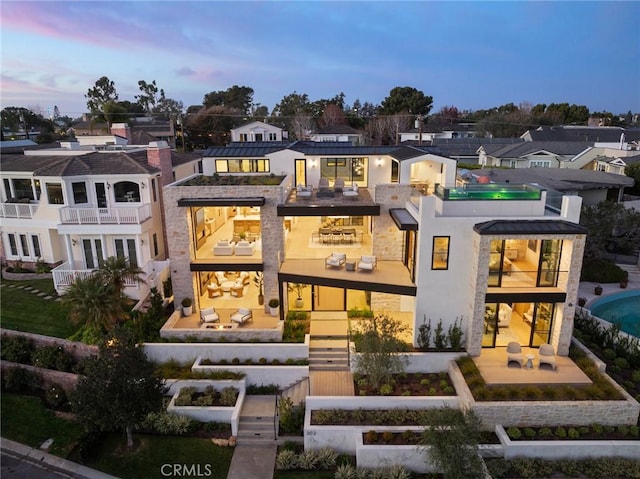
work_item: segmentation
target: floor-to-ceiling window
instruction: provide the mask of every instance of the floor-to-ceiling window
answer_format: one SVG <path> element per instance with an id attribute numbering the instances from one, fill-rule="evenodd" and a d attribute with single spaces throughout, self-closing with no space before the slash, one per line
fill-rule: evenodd
<path id="1" fill-rule="evenodd" d="M 322 158 L 320 161 L 321 173 L 321 177 L 327 178 L 331 180 L 338 178 L 342 178 L 347 182 L 354 182 L 363 187 L 367 186 L 367 178 L 368 158 Z"/>
<path id="2" fill-rule="evenodd" d="M 554 313 L 556 308 L 554 303 L 546 302 L 499 302 L 485 304 L 482 344 L 483 347 L 505 347 L 511 342 L 516 342 L 522 346 L 537 347 L 542 344 L 550 342 Z"/>

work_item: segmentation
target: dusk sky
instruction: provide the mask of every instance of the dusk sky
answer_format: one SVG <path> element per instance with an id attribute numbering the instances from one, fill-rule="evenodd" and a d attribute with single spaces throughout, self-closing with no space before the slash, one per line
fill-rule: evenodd
<path id="1" fill-rule="evenodd" d="M 591 112 L 609 111 L 613 113 L 640 112 L 640 1 L 568 2 L 352 2 L 320 1 L 314 2 L 112 1 L 40 2 L 1 0 L 1 106 L 39 107 L 44 115 L 57 104 L 61 114 L 76 117 L 87 111 L 85 93 L 103 75 L 114 81 L 121 100 L 135 101 L 138 80 L 155 81 L 168 97 L 182 101 L 185 106 L 202 104 L 204 94 L 238 85 L 254 88 L 254 102 L 267 106 L 270 111 L 285 96 L 295 91 L 314 101 L 344 93 L 349 106 L 357 99 L 379 105 L 395 86 L 411 86 L 433 97 L 434 111 L 451 104 L 461 110 L 478 110 L 510 103 L 573 103 L 587 106 Z"/>

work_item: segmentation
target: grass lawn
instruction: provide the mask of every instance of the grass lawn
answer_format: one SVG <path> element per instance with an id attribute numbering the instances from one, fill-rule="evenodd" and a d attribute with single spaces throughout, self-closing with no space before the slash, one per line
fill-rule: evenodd
<path id="1" fill-rule="evenodd" d="M 125 434 L 113 434 L 108 435 L 97 455 L 97 460 L 86 465 L 123 479 L 153 478 L 169 477 L 165 475 L 170 469 L 166 466 L 163 470 L 163 465 L 183 465 L 193 468 L 189 477 L 206 477 L 212 479 L 226 479 L 233 454 L 235 448 L 215 446 L 209 439 L 185 437 L 177 437 L 146 435 L 134 435 L 135 446 L 133 451 L 127 452 Z M 180 475 L 171 474 L 172 478 Z M 188 475 L 183 473 L 184 478 Z"/>
<path id="2" fill-rule="evenodd" d="M 68 456 L 82 434 L 83 430 L 79 423 L 56 417 L 53 411 L 46 409 L 38 397 L 26 396 L 3 392 L 1 398 L 1 436 L 37 448 L 48 438 L 53 438 L 54 442 L 49 452 L 58 456 L 66 458 Z"/>
<path id="3" fill-rule="evenodd" d="M 63 306 L 60 301 L 46 300 L 24 289 L 10 288 L 11 285 L 20 286 L 30 286 L 48 295 L 57 296 L 51 279 L 23 281 L 10 281 L 2 279 L 3 286 L 0 295 L 0 309 L 1 313 L 0 324 L 2 328 L 34 333 L 61 338 L 66 338 L 72 335 L 78 328 L 67 320 L 68 307 Z"/>

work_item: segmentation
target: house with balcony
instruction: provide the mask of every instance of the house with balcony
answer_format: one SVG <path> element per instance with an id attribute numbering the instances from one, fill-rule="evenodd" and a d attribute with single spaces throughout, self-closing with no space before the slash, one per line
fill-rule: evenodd
<path id="1" fill-rule="evenodd" d="M 288 137 L 288 132 L 277 126 L 258 121 L 254 121 L 240 126 L 231 130 L 231 142 L 248 142 L 252 143 L 269 142 L 277 142 L 286 141 Z"/>
<path id="2" fill-rule="evenodd" d="M 309 136 L 309 140 L 317 142 L 346 142 L 355 145 L 363 144 L 363 134 L 357 130 L 348 125 L 330 125 L 312 132 Z"/>
<path id="3" fill-rule="evenodd" d="M 238 308 L 250 309 L 266 328 L 267 302 L 274 297 L 280 301 L 279 320 L 289 311 L 300 309 L 310 311 L 312 317 L 345 317 L 348 310 L 359 307 L 387 313 L 408 323 L 416 343 L 418 328 L 425 320 L 442 321 L 445 330 L 456 321 L 464 327 L 467 351 L 476 356 L 485 348 L 505 346 L 508 339 L 533 348 L 549 341 L 562 354 L 567 355 L 586 231 L 578 225 L 581 198 L 564 197 L 559 212 L 548 211 L 545 189 L 531 185 L 472 185 L 455 188 L 455 161 L 413 147 L 361 147 L 319 142 L 294 142 L 285 146 L 231 146 L 208 149 L 203 158 L 203 174 L 164 187 L 168 244 L 172 265 L 172 280 L 176 298 L 195 297 L 196 310 L 214 307 L 219 313 L 219 328 L 231 323 L 231 317 Z"/>
<path id="4" fill-rule="evenodd" d="M 73 148 L 61 148 L 48 153 L 39 149 L 35 155 L 3 155 L 1 159 L 2 173 L 0 223 L 3 261 L 22 261 L 26 265 L 42 261 L 53 267 L 53 277 L 56 290 L 61 294 L 75 277 L 91 275 L 103 260 L 111 256 L 125 257 L 142 269 L 145 283 L 127 285 L 126 294 L 135 299 L 145 298 L 152 286 L 161 288 L 161 276 L 167 277 L 167 255 L 163 221 L 162 186 L 175 180 L 174 171 L 186 164 L 190 165 L 189 175 L 197 171 L 197 158 L 190 158 L 172 163 L 172 153 L 165 142 L 155 142 L 146 147 L 126 150 L 83 148 L 76 144 Z"/>

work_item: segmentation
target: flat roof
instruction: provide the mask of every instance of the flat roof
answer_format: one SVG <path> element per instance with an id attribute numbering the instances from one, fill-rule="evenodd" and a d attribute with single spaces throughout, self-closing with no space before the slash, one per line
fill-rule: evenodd
<path id="1" fill-rule="evenodd" d="M 240 198 L 236 197 L 223 198 L 219 197 L 213 197 L 211 198 L 184 198 L 178 200 L 178 206 L 185 207 L 224 206 L 263 206 L 265 203 L 265 197 L 244 197 Z"/>
<path id="2" fill-rule="evenodd" d="M 479 235 L 500 235 L 511 234 L 515 235 L 548 234 L 587 234 L 587 229 L 580 225 L 563 220 L 493 220 L 491 221 L 475 224 L 473 228 Z"/>

